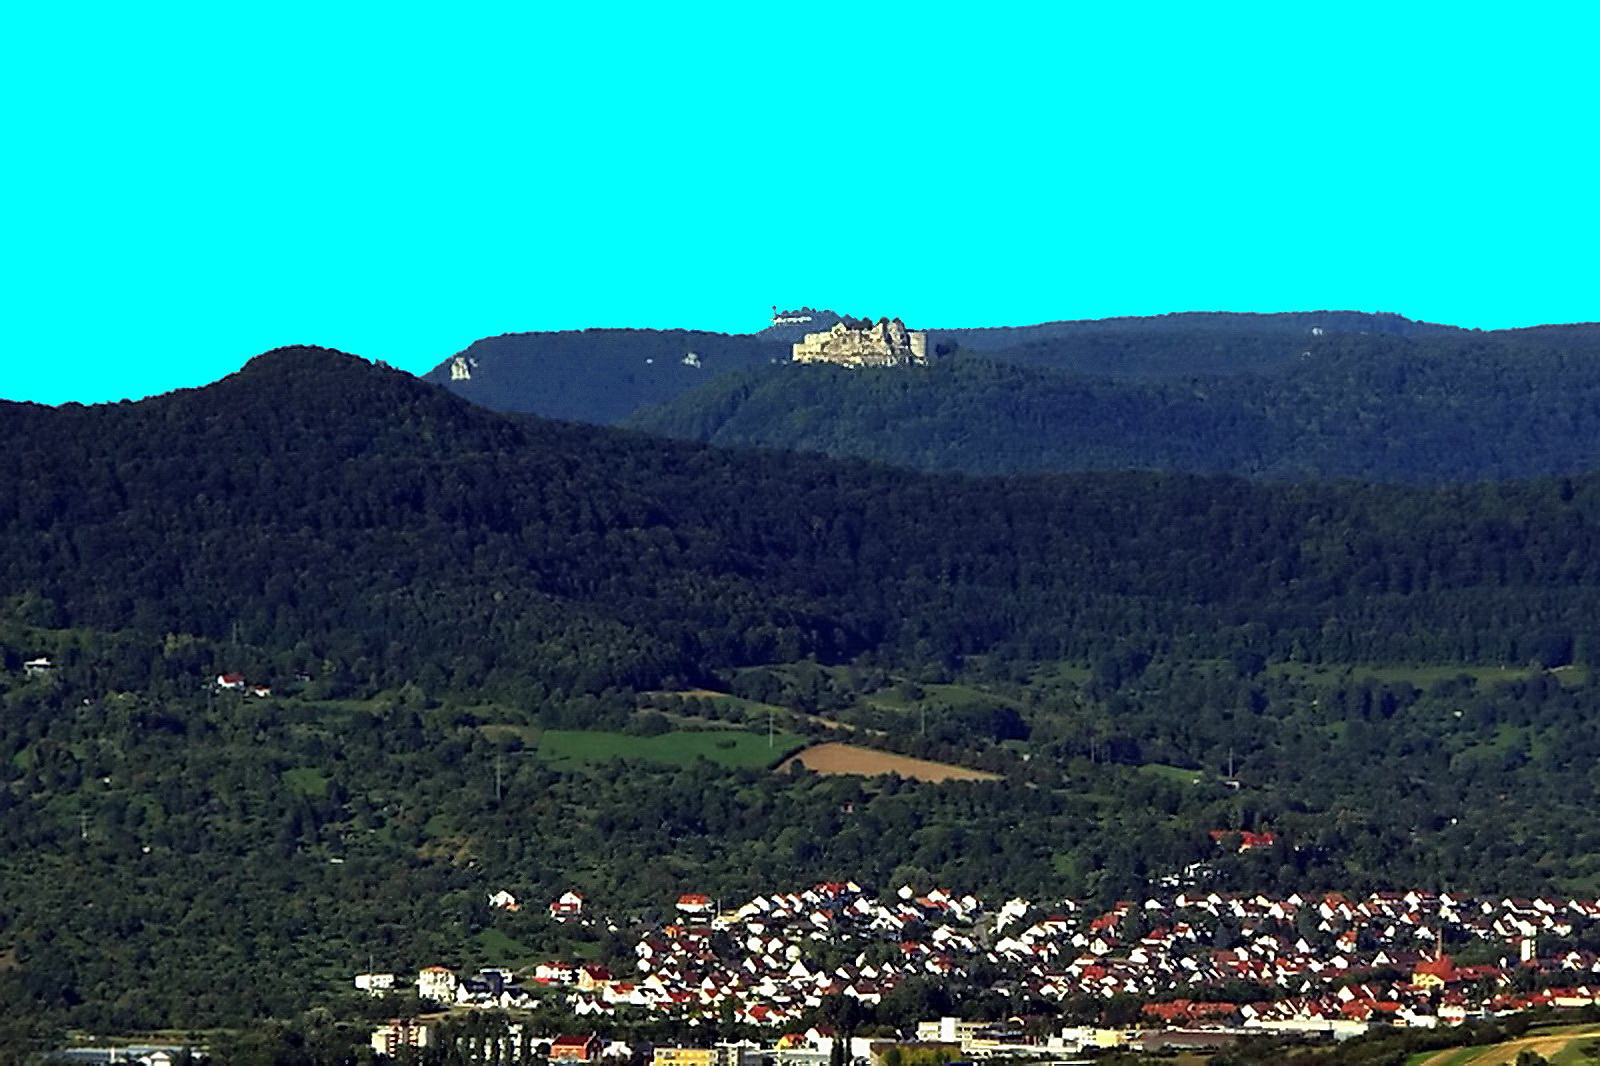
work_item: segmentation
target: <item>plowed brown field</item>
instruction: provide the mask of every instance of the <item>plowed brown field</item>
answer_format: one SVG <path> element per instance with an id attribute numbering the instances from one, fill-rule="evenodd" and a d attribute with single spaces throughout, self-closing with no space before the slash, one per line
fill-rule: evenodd
<path id="1" fill-rule="evenodd" d="M 777 769 L 781 772 L 791 770 L 797 762 L 817 773 L 828 775 L 848 774 L 864 776 L 891 774 L 920 781 L 939 782 L 954 780 L 1000 780 L 1000 775 L 958 766 L 904 756 L 841 743 L 823 743 L 804 749 L 780 763 Z"/>

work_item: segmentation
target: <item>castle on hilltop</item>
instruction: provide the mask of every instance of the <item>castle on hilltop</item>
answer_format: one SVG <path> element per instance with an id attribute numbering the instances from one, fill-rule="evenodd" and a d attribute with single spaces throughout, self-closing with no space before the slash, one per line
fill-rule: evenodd
<path id="1" fill-rule="evenodd" d="M 793 345 L 793 361 L 801 363 L 829 362 L 853 368 L 869 367 L 919 365 L 928 363 L 926 333 L 909 331 L 900 319 L 881 318 L 876 322 L 868 322 L 855 327 L 844 321 L 837 322 L 826 332 L 805 334 L 804 340 Z"/>

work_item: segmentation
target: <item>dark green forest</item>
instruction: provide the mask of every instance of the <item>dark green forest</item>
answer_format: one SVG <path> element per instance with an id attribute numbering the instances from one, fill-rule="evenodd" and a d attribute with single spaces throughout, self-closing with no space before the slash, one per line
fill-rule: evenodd
<path id="1" fill-rule="evenodd" d="M 1447 487 L 1275 484 L 1159 472 L 980 477 L 912 473 L 857 460 L 729 449 L 490 412 L 403 374 L 325 349 L 283 349 L 208 388 L 104 407 L 0 405 L 0 1013 L 44 1029 L 232 1026 L 318 1008 L 359 1013 L 344 989 L 367 966 L 525 964 L 555 954 L 617 959 L 626 934 L 581 936 L 544 920 L 537 904 L 573 887 L 629 921 L 659 916 L 684 890 L 735 896 L 841 876 L 886 888 L 905 881 L 991 893 L 1116 899 L 1198 863 L 1220 888 L 1356 890 L 1403 885 L 1491 892 L 1600 892 L 1593 810 L 1600 784 L 1600 622 L 1600 476 L 1586 475 Z M 627 735 L 777 728 L 825 739 L 838 736 L 999 772 L 1000 782 L 941 785 L 772 773 L 760 766 L 550 757 L 540 741 L 548 730 L 601 729 Z M 1229 855 L 1208 831 L 1271 828 L 1273 848 Z M 489 912 L 485 894 L 504 887 L 537 902 L 528 913 Z M 215 677 L 234 671 L 271 695 L 217 690 Z"/>
<path id="2" fill-rule="evenodd" d="M 1222 312 L 1180 312 L 1151 316 L 1129 316 L 1090 320 L 1065 320 L 1030 325 L 971 328 L 929 328 L 930 339 L 975 351 L 1013 350 L 1023 346 L 1064 342 L 1063 348 L 1070 351 L 1076 342 L 1120 336 L 1139 344 L 1140 339 L 1158 335 L 1196 337 L 1203 336 L 1228 347 L 1247 337 L 1309 336 L 1314 328 L 1330 333 L 1355 333 L 1394 336 L 1461 335 L 1473 332 L 1454 326 L 1412 320 L 1391 312 L 1320 310 L 1303 312 L 1252 313 Z M 1190 356 L 1175 347 L 1168 351 L 1178 360 L 1164 365 L 1165 373 L 1182 372 Z"/>
<path id="3" fill-rule="evenodd" d="M 1358 334 L 1099 333 L 945 357 L 926 367 L 854 370 L 823 366 L 766 366 L 733 373 L 631 415 L 626 424 L 652 432 L 725 445 L 768 447 L 858 457 L 936 471 L 999 474 L 1045 471 L 1142 469 L 1290 480 L 1345 478 L 1390 482 L 1438 483 L 1577 473 L 1600 466 L 1600 331 L 1582 326 L 1511 333 L 1402 336 Z"/>
<path id="4" fill-rule="evenodd" d="M 434 693 L 591 692 L 615 685 L 674 687 L 726 666 L 817 657 L 832 662 L 879 654 L 901 661 L 952 660 L 981 651 L 1010 657 L 1088 659 L 1128 643 L 1182 655 L 1224 655 L 1242 646 L 1273 658 L 1397 661 L 1523 662 L 1552 639 L 1587 653 L 1600 558 L 1594 550 L 1600 479 L 1573 478 L 1413 491 L 1351 484 L 1282 486 L 1154 473 L 998 479 L 953 478 L 769 452 L 737 454 L 608 430 L 494 416 L 404 375 L 320 351 L 288 350 L 261 357 L 219 384 L 134 404 L 55 409 L 8 405 L 1 432 L 10 462 L 0 483 L 0 587 L 28 601 L 29 619 L 57 626 L 186 634 L 273 649 L 271 661 L 241 667 L 290 675 L 326 660 L 360 683 L 416 683 Z"/>
<path id="5" fill-rule="evenodd" d="M 714 444 L 818 452 L 928 470 L 981 474 L 1137 469 L 1280 480 L 1352 479 L 1406 483 L 1442 483 L 1582 473 L 1600 460 L 1599 326 L 1575 324 L 1486 332 L 1415 322 L 1393 315 L 1325 311 L 1282 314 L 1188 314 L 994 328 L 928 330 L 933 366 L 856 372 L 790 364 L 789 343 L 808 327 L 782 326 L 743 336 L 678 330 L 593 330 L 505 335 L 478 341 L 426 378 L 491 409 L 635 429 Z M 453 363 L 465 365 L 471 377 L 453 379 Z M 838 317 L 818 311 L 819 324 Z"/>
<path id="6" fill-rule="evenodd" d="M 481 339 L 459 353 L 471 376 L 463 380 L 453 380 L 450 360 L 428 374 L 426 379 L 445 386 L 476 403 L 495 409 L 598 424 L 616 424 L 644 404 L 662 402 L 698 387 L 719 374 L 789 359 L 792 342 L 778 338 L 780 334 L 730 335 L 688 330 L 591 329 L 576 331 L 513 334 Z"/>

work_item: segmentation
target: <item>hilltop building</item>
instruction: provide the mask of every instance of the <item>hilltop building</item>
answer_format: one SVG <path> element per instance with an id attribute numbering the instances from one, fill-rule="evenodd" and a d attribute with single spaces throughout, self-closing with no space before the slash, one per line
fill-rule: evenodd
<path id="1" fill-rule="evenodd" d="M 806 334 L 804 340 L 793 345 L 793 360 L 800 363 L 829 362 L 853 368 L 866 367 L 918 365 L 928 363 L 926 333 L 909 331 L 900 319 L 881 318 L 875 323 L 869 322 L 860 326 L 852 326 L 842 321 L 835 323 L 828 332 Z"/>
<path id="2" fill-rule="evenodd" d="M 773 305 L 771 323 L 773 327 L 788 325 L 807 325 L 813 323 L 820 313 L 809 307 L 779 312 L 777 305 Z M 820 312 L 824 315 L 831 315 L 831 312 Z"/>
<path id="3" fill-rule="evenodd" d="M 757 336 L 790 344 L 802 341 L 808 333 L 826 331 L 843 317 L 830 310 L 820 310 L 808 306 L 783 311 L 774 305 L 770 322 Z"/>

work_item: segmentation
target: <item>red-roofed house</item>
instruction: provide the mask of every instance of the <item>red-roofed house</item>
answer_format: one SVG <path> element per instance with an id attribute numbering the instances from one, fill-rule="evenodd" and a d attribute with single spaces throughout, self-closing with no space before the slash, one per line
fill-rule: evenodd
<path id="1" fill-rule="evenodd" d="M 1420 988 L 1433 989 L 1441 988 L 1457 979 L 1456 968 L 1449 956 L 1442 953 L 1434 958 L 1421 961 L 1416 965 L 1411 982 Z"/>
<path id="2" fill-rule="evenodd" d="M 597 964 L 586 964 L 580 968 L 577 978 L 577 986 L 582 991 L 591 991 L 608 986 L 614 979 L 612 974 L 605 966 Z"/>
<path id="3" fill-rule="evenodd" d="M 592 1035 L 562 1035 L 552 1042 L 548 1058 L 552 1061 L 590 1062 L 599 1059 L 602 1047 L 600 1040 Z"/>
<path id="4" fill-rule="evenodd" d="M 1210 830 L 1211 839 L 1220 845 L 1224 844 L 1231 838 L 1237 838 L 1238 842 L 1237 850 L 1242 851 L 1258 848 L 1269 847 L 1275 842 L 1275 834 L 1270 831 L 1257 832 L 1247 831 Z"/>
<path id="5" fill-rule="evenodd" d="M 676 906 L 678 911 L 686 915 L 708 915 L 712 913 L 714 908 L 710 897 L 699 894 L 684 894 L 679 897 Z"/>
<path id="6" fill-rule="evenodd" d="M 549 904 L 549 912 L 551 917 L 559 920 L 563 920 L 580 916 L 583 908 L 584 900 L 582 894 L 569 890 L 556 900 Z"/>

